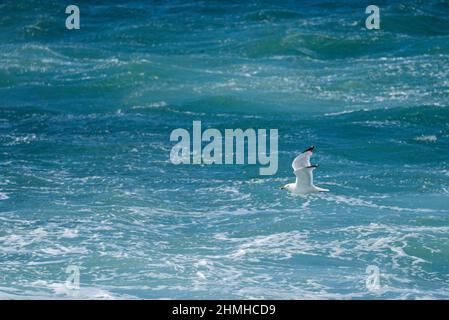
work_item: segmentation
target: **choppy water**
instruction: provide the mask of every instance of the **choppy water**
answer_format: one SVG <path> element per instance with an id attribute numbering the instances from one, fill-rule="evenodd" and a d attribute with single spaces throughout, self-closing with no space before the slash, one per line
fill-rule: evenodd
<path id="1" fill-rule="evenodd" d="M 0 298 L 390 298 L 449 298 L 449 3 L 445 1 L 376 1 L 381 9 L 381 30 L 364 29 L 366 2 L 291 1 L 182 1 L 143 3 L 136 2 L 77 1 L 81 11 L 81 30 L 65 30 L 65 6 L 58 1 L 2 1 L 0 5 L 0 284 Z M 279 132 L 279 172 L 274 176 L 259 176 L 257 166 L 175 166 L 169 162 L 170 132 L 177 127 L 190 128 L 193 120 L 201 120 L 204 126 L 218 128 L 277 128 Z M 332 190 L 327 194 L 296 198 L 276 188 L 292 179 L 290 163 L 295 155 L 313 143 L 318 147 L 313 162 L 321 164 L 316 173 L 317 184 Z M 79 265 L 81 288 L 75 292 L 65 287 L 67 265 Z M 371 265 L 380 267 L 380 290 L 373 292 L 366 289 L 366 268 Z"/>

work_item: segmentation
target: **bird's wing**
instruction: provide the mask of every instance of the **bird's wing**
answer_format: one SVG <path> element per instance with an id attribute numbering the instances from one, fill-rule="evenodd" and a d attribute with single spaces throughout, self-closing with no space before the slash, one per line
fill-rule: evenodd
<path id="1" fill-rule="evenodd" d="M 296 183 L 298 188 L 301 189 L 305 189 L 314 187 L 313 180 L 313 170 L 317 167 L 315 166 L 308 166 L 294 171 L 294 173 L 296 177 Z"/>
<path id="2" fill-rule="evenodd" d="M 311 165 L 310 160 L 311 155 L 312 157 L 314 146 L 311 147 L 307 149 L 295 158 L 292 164 L 292 167 L 294 171 L 295 171 L 302 168 L 308 167 Z"/>

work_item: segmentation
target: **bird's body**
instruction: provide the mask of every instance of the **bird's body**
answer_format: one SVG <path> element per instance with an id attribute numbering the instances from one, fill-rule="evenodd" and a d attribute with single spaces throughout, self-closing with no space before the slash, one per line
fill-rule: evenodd
<path id="1" fill-rule="evenodd" d="M 312 193 L 325 192 L 330 191 L 327 189 L 321 188 L 314 185 L 313 180 L 313 170 L 319 166 L 315 165 L 311 165 L 310 160 L 314 146 L 312 146 L 296 157 L 293 162 L 292 165 L 296 179 L 296 183 L 290 183 L 280 188 L 285 189 L 298 194 L 308 194 Z"/>

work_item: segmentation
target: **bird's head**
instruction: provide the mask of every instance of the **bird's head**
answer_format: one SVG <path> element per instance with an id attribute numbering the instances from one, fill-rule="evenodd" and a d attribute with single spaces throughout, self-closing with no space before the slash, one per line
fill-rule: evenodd
<path id="1" fill-rule="evenodd" d="M 288 189 L 288 184 L 280 187 L 279 188 L 280 190 L 284 190 Z"/>

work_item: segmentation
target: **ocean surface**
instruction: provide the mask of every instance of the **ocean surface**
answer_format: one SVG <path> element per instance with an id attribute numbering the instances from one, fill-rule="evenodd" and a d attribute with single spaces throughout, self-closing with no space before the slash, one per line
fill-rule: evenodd
<path id="1" fill-rule="evenodd" d="M 60 1 L 0 1 L 0 299 L 104 299 L 242 299 L 449 299 L 449 1 L 376 1 L 381 16 L 380 30 L 365 29 L 366 7 L 372 2 L 318 1 L 72 1 L 80 7 L 81 29 L 65 29 L 65 4 Z M 196 119 L 209 128 L 279 129 L 279 170 L 274 176 L 261 176 L 257 165 L 175 165 L 170 162 L 170 133 L 177 128 L 191 129 Z M 290 164 L 295 156 L 310 145 L 317 146 L 312 162 L 321 165 L 315 172 L 316 185 L 332 190 L 322 195 L 294 196 L 278 187 L 294 180 Z M 70 265 L 79 268 L 80 286 L 78 290 L 66 285 Z M 379 268 L 379 288 L 372 290 L 366 285 L 369 268 Z"/>

